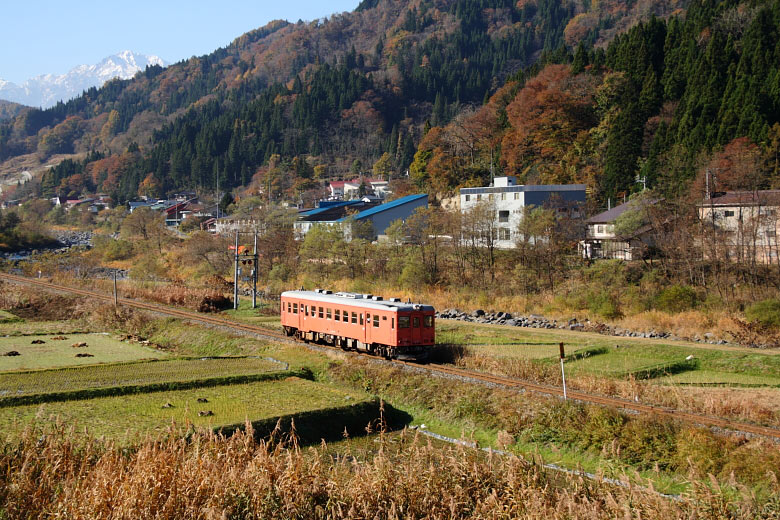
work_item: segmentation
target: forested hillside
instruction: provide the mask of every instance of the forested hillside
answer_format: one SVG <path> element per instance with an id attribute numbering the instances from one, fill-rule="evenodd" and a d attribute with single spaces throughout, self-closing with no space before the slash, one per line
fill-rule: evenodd
<path id="1" fill-rule="evenodd" d="M 433 129 L 424 137 L 411 168 L 416 183 L 442 191 L 464 184 L 485 182 L 492 160 L 493 168 L 519 175 L 525 183 L 586 182 L 598 200 L 619 196 L 642 189 L 637 176 L 667 195 L 680 194 L 709 166 L 721 178 L 720 188 L 767 187 L 777 185 L 780 130 L 780 2 L 750 2 L 694 0 L 685 16 L 676 16 L 667 21 L 654 18 L 615 38 L 606 48 L 593 48 L 580 43 L 571 54 L 551 56 L 552 63 L 510 81 L 482 107 L 469 114 L 462 113 L 447 125 Z"/>
<path id="2" fill-rule="evenodd" d="M 655 14 L 665 16 L 680 8 L 679 2 L 619 2 L 595 4 L 560 0 L 366 0 L 355 11 L 308 23 L 275 22 L 237 38 L 229 47 L 166 68 L 151 67 L 130 81 L 115 81 L 48 110 L 29 110 L 0 127 L 0 160 L 33 152 L 42 158 L 61 153 L 90 153 L 86 161 L 70 161 L 50 171 L 43 180 L 44 192 L 71 195 L 94 190 L 107 192 L 123 201 L 143 191 L 160 193 L 179 188 L 235 187 L 256 181 L 276 194 L 302 192 L 312 187 L 312 178 L 370 168 L 380 157 L 385 171 L 399 173 L 408 169 L 428 128 L 443 127 L 475 110 L 498 91 L 505 97 L 508 78 L 510 92 L 538 59 L 567 61 L 574 43 L 584 41 L 582 49 L 602 44 L 622 28 Z M 513 168 L 498 145 L 492 146 L 494 168 Z M 486 173 L 478 168 L 465 176 L 455 171 L 447 187 Z M 600 72 L 613 64 L 605 62 L 595 69 Z"/>

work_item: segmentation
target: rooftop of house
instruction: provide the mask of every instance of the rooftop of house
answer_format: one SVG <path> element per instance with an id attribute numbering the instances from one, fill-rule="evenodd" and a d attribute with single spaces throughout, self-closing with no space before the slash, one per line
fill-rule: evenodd
<path id="1" fill-rule="evenodd" d="M 428 195 L 426 194 L 418 194 L 414 195 L 409 195 L 384 204 L 379 205 L 361 212 L 351 217 L 356 220 L 360 220 L 379 213 L 384 212 L 405 204 L 423 199 L 427 199 Z M 336 222 L 342 222 L 346 221 L 348 217 L 343 217 Z"/>
<path id="2" fill-rule="evenodd" d="M 755 191 L 738 191 L 716 192 L 708 199 L 702 200 L 701 205 L 706 206 L 712 205 L 717 206 L 744 206 L 767 205 L 780 206 L 780 190 L 757 190 Z"/>
<path id="3" fill-rule="evenodd" d="M 580 191 L 585 192 L 587 186 L 583 184 L 547 185 L 516 185 L 494 186 L 483 187 L 461 188 L 460 195 L 487 193 L 514 192 L 542 192 L 549 191 L 553 192 L 574 191 Z"/>

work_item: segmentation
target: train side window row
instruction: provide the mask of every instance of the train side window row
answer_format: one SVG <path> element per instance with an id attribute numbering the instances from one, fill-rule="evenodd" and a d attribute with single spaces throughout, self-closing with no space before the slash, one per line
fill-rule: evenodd
<path id="1" fill-rule="evenodd" d="M 298 305 L 297 301 L 296 303 L 287 302 L 286 311 L 288 313 L 297 314 L 298 312 Z M 284 303 L 282 303 L 282 312 L 284 312 L 285 308 Z"/>

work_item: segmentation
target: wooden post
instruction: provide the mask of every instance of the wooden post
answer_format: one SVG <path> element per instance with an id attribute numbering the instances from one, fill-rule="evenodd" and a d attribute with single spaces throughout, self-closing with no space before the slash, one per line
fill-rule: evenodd
<path id="1" fill-rule="evenodd" d="M 238 307 L 238 280 L 239 258 L 238 252 L 239 244 L 239 232 L 240 231 L 236 230 L 235 242 L 234 259 L 234 303 L 233 307 L 235 311 Z"/>
<path id="2" fill-rule="evenodd" d="M 560 355 L 560 361 L 562 374 L 563 392 L 564 400 L 567 400 L 567 392 L 565 375 L 564 364 L 565 353 L 564 350 L 564 342 L 559 343 Z"/>
<path id="3" fill-rule="evenodd" d="M 258 261 L 257 238 L 257 231 L 255 231 L 254 236 L 254 244 L 253 263 L 252 282 L 253 280 L 252 301 L 252 308 L 255 309 L 257 305 L 256 299 L 257 291 L 257 279 Z"/>
<path id="4" fill-rule="evenodd" d="M 114 300 L 115 307 L 118 306 L 118 299 L 117 278 L 117 271 L 118 270 L 114 269 L 113 274 L 113 276 Z"/>

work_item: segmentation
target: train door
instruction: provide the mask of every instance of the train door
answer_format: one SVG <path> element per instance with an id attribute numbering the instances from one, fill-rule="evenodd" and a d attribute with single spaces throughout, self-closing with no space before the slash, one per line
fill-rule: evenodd
<path id="1" fill-rule="evenodd" d="M 413 344 L 420 344 L 422 341 L 422 316 L 418 314 L 413 314 L 411 320 L 411 339 Z"/>
<path id="2" fill-rule="evenodd" d="M 366 344 L 372 343 L 371 324 L 371 311 L 367 312 L 363 312 L 359 313 L 359 318 L 362 331 L 362 341 Z"/>
<path id="3" fill-rule="evenodd" d="M 309 331 L 308 325 L 308 321 L 310 309 L 310 305 L 306 302 L 301 302 L 301 309 L 299 309 L 300 314 L 301 318 L 300 325 L 301 323 L 300 330 L 305 331 Z"/>

